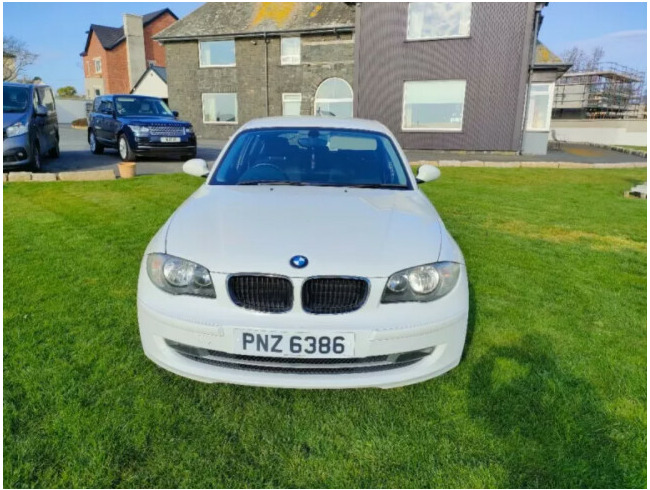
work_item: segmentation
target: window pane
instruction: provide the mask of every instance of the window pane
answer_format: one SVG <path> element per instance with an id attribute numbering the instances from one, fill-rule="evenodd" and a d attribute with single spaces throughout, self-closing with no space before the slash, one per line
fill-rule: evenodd
<path id="1" fill-rule="evenodd" d="M 297 116 L 301 114 L 301 102 L 302 98 L 301 94 L 286 93 L 282 95 L 283 99 L 283 104 L 282 111 L 283 115 Z"/>
<path id="2" fill-rule="evenodd" d="M 235 44 L 234 40 L 228 40 L 224 41 L 200 42 L 200 66 L 212 66 L 235 65 Z"/>
<path id="3" fill-rule="evenodd" d="M 203 118 L 204 122 L 224 122 L 237 123 L 237 98 L 235 93 L 223 93 L 221 94 L 203 94 Z"/>
<path id="4" fill-rule="evenodd" d="M 300 37 L 292 37 L 288 38 L 281 38 L 281 64 L 300 64 Z"/>
<path id="5" fill-rule="evenodd" d="M 404 98 L 403 129 L 410 129 L 461 130 L 465 96 L 466 80 L 454 80 L 452 81 L 432 81 L 404 82 Z"/>
<path id="6" fill-rule="evenodd" d="M 429 2 L 425 3 L 409 3 L 409 10 L 407 39 L 424 39 L 468 36 L 470 31 L 471 7 L 472 3 L 440 2 Z"/>
<path id="7" fill-rule="evenodd" d="M 549 117 L 551 109 L 551 84 L 534 84 L 530 86 L 528 117 L 527 130 L 549 130 Z"/>
<path id="8" fill-rule="evenodd" d="M 330 78 L 321 83 L 316 92 L 314 110 L 316 115 L 325 116 L 345 117 L 348 118 L 353 116 L 353 93 L 351 87 L 345 80 L 338 78 Z"/>

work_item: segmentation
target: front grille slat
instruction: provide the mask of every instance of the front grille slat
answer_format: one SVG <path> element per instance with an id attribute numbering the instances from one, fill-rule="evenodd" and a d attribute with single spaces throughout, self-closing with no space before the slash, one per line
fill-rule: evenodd
<path id="1" fill-rule="evenodd" d="M 292 374 L 325 374 L 330 375 L 356 373 L 376 372 L 406 367 L 415 364 L 429 355 L 434 351 L 433 347 L 419 350 L 389 355 L 381 355 L 362 358 L 323 358 L 319 359 L 307 358 L 295 358 L 252 356 L 228 353 L 190 346 L 166 339 L 167 345 L 174 349 L 177 353 L 195 361 L 227 368 L 254 371 L 274 372 Z"/>
<path id="2" fill-rule="evenodd" d="M 257 311 L 272 313 L 280 313 L 288 311 L 293 307 L 293 287 L 289 279 L 285 277 L 276 276 L 254 275 L 235 275 L 228 278 L 228 288 L 231 298 L 235 304 L 241 307 Z"/>
<path id="3" fill-rule="evenodd" d="M 152 136 L 182 136 L 185 132 L 182 126 L 171 125 L 151 124 L 153 125 L 148 125 L 150 134 Z"/>
<path id="4" fill-rule="evenodd" d="M 367 297 L 369 290 L 369 286 L 368 281 L 362 278 L 334 277 L 319 277 L 309 279 L 304 283 L 302 291 L 302 301 L 304 310 L 309 313 L 318 314 L 337 314 L 346 313 L 358 310 L 364 303 Z"/>

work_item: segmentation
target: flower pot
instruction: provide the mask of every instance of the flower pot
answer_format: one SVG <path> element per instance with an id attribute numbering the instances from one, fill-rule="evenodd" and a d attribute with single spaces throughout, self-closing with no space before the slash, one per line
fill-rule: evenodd
<path id="1" fill-rule="evenodd" d="M 124 162 L 118 164 L 118 169 L 120 178 L 133 178 L 136 174 L 136 166 L 135 162 Z"/>

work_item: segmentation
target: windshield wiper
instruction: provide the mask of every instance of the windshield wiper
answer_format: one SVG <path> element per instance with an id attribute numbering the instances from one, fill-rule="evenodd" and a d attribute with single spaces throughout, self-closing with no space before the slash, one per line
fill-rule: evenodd
<path id="1" fill-rule="evenodd" d="M 365 188 L 378 189 L 382 188 L 391 189 L 408 189 L 408 187 L 400 184 L 350 184 L 345 187 L 361 188 Z"/>
<path id="2" fill-rule="evenodd" d="M 236 185 L 282 185 L 303 186 L 308 184 L 302 182 L 296 181 L 288 181 L 266 180 L 253 180 L 247 181 L 240 182 Z"/>

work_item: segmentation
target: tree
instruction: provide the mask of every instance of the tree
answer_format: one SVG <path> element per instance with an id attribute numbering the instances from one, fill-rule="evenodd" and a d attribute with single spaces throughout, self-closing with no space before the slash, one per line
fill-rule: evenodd
<path id="1" fill-rule="evenodd" d="M 26 43 L 12 36 L 3 36 L 3 81 L 12 80 L 16 79 L 19 75 L 23 73 L 26 68 L 34 63 L 37 59 L 38 55 L 30 51 L 27 47 Z"/>
<path id="2" fill-rule="evenodd" d="M 76 89 L 72 86 L 66 86 L 58 89 L 57 92 L 58 96 L 63 97 L 73 97 L 77 95 L 77 93 Z"/>
<path id="3" fill-rule="evenodd" d="M 601 46 L 596 46 L 589 52 L 584 51 L 582 48 L 575 46 L 561 53 L 563 60 L 567 63 L 572 64 L 570 71 L 574 72 L 587 71 L 592 71 L 597 70 L 605 54 L 604 48 Z"/>

